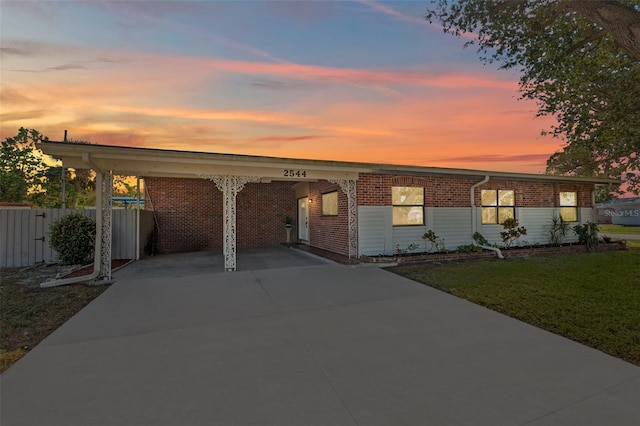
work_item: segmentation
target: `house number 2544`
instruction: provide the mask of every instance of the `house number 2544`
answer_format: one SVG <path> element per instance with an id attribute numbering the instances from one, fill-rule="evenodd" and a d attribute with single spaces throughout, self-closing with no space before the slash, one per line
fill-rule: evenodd
<path id="1" fill-rule="evenodd" d="M 286 177 L 305 177 L 308 175 L 307 174 L 306 170 L 305 170 L 304 170 L 284 169 L 284 173 L 283 176 Z"/>

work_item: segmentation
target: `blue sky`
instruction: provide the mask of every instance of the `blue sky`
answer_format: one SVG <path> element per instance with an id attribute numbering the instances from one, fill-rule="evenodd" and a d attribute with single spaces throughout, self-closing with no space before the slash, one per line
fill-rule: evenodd
<path id="1" fill-rule="evenodd" d="M 60 140 L 66 128 L 72 138 L 104 144 L 276 156 L 530 172 L 544 172 L 546 158 L 561 147 L 561 142 L 539 134 L 554 123 L 551 118 L 535 119 L 536 104 L 518 100 L 517 75 L 480 62 L 473 48 L 462 49 L 467 39 L 444 35 L 440 27 L 423 20 L 429 1 L 277 1 L 1 1 L 0 8 L 2 60 L 0 71 L 2 138 L 15 135 L 19 127 L 36 128 L 53 140 Z"/>

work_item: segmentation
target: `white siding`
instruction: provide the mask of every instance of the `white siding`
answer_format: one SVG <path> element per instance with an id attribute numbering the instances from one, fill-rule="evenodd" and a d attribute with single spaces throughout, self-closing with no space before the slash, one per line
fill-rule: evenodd
<path id="1" fill-rule="evenodd" d="M 592 208 L 579 208 L 579 217 L 582 223 L 589 222 L 594 222 L 595 224 L 597 217 L 597 213 L 596 209 Z"/>
<path id="2" fill-rule="evenodd" d="M 471 208 L 433 208 L 433 224 L 431 228 L 439 238 L 444 238 L 445 248 L 448 250 L 456 250 L 458 246 L 463 245 L 470 244 L 472 240 Z"/>
<path id="3" fill-rule="evenodd" d="M 555 208 L 517 208 L 516 213 L 519 223 L 527 229 L 527 234 L 514 243 L 515 246 L 526 244 L 549 244 L 549 232 L 553 217 L 559 215 L 559 209 Z M 570 230 L 563 242 L 568 243 L 573 242 L 577 242 L 578 238 L 572 230 L 573 226 L 590 221 L 594 221 L 594 212 L 592 208 L 579 208 L 579 215 L 580 222 L 570 223 Z M 491 243 L 503 244 L 499 233 L 504 230 L 501 225 L 478 225 L 478 231 Z M 480 213 L 478 208 L 478 223 L 480 224 Z"/>
<path id="4" fill-rule="evenodd" d="M 414 252 L 424 252 L 426 247 L 425 242 L 421 237 L 427 230 L 426 226 L 395 226 L 393 229 L 393 252 L 395 253 L 399 251 Z M 417 246 L 417 247 L 409 251 L 409 246 L 413 244 Z"/>
<path id="5" fill-rule="evenodd" d="M 360 206 L 358 209 L 358 240 L 359 254 L 364 255 L 371 255 L 392 254 L 392 235 L 391 231 L 392 213 L 392 208 L 385 206 Z"/>
<path id="6" fill-rule="evenodd" d="M 396 253 L 398 249 L 405 250 L 412 244 L 419 246 L 413 251 L 420 252 L 430 249 L 431 244 L 420 237 L 431 228 L 439 237 L 443 238 L 447 249 L 454 250 L 460 245 L 471 243 L 470 208 L 425 208 L 426 225 L 422 226 L 392 226 L 392 206 L 360 206 L 358 210 L 359 253 L 363 255 L 391 255 Z"/>
<path id="7" fill-rule="evenodd" d="M 358 210 L 359 240 L 359 250 L 361 255 L 391 255 L 396 253 L 398 248 L 405 251 L 412 244 L 417 244 L 418 248 L 413 251 L 419 252 L 430 248 L 431 244 L 421 239 L 422 235 L 430 229 L 434 231 L 438 237 L 443 238 L 446 250 L 456 250 L 458 246 L 472 244 L 471 208 L 425 208 L 426 226 L 392 226 L 392 207 L 360 206 Z M 516 208 L 516 215 L 521 225 L 527 229 L 527 234 L 514 242 L 515 246 L 527 244 L 549 244 L 549 227 L 553 217 L 558 215 L 558 208 Z M 481 225 L 481 208 L 476 208 L 477 230 L 492 244 L 503 245 L 500 233 L 505 229 L 500 225 Z M 590 208 L 580 208 L 579 213 L 580 223 L 594 220 L 594 210 Z M 564 242 L 577 242 L 578 238 L 571 229 Z M 577 223 L 570 223 L 572 229 Z"/>

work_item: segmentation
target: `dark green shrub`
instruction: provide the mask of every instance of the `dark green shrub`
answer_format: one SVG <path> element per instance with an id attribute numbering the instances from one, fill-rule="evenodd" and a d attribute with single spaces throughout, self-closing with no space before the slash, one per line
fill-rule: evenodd
<path id="1" fill-rule="evenodd" d="M 476 243 L 477 244 L 481 246 L 488 246 L 490 245 L 488 240 L 480 233 L 479 232 L 475 232 L 472 237 L 473 239 Z"/>
<path id="2" fill-rule="evenodd" d="M 50 245 L 58 254 L 59 263 L 65 265 L 73 265 L 90 263 L 94 253 L 95 235 L 95 221 L 78 213 L 73 213 L 62 217 L 51 224 L 49 233 Z"/>
<path id="3" fill-rule="evenodd" d="M 462 253 L 482 252 L 483 248 L 477 245 L 471 244 L 467 244 L 469 245 L 464 245 L 458 246 L 457 251 L 457 252 Z"/>
<path id="4" fill-rule="evenodd" d="M 599 239 L 598 235 L 599 229 L 598 225 L 592 222 L 587 222 L 583 225 L 577 225 L 573 227 L 574 232 L 575 232 L 579 239 L 579 243 L 586 245 L 587 251 L 598 251 Z"/>

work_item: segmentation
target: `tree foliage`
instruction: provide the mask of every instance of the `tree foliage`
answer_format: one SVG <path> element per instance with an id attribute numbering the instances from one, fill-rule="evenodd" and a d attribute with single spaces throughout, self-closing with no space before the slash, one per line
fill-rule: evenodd
<path id="1" fill-rule="evenodd" d="M 89 169 L 67 169 L 55 164 L 53 159 L 42 154 L 36 147 L 36 143 L 49 140 L 35 129 L 20 128 L 16 136 L 5 140 L 0 148 L 0 201 L 7 202 L 28 202 L 43 208 L 62 208 L 62 174 L 64 169 L 65 177 L 65 196 L 67 208 L 78 208 L 95 205 L 95 182 L 93 172 Z M 90 142 L 73 140 L 69 142 L 87 144 Z"/>
<path id="2" fill-rule="evenodd" d="M 445 32 L 454 35 L 470 34 L 474 37 L 466 45 L 475 45 L 484 63 L 499 62 L 502 69 L 514 69 L 520 72 L 521 98 L 536 100 L 538 107 L 538 115 L 553 115 L 558 123 L 547 132 L 565 141 L 563 150 L 552 155 L 547 162 L 548 173 L 584 176 L 609 176 L 624 179 L 634 193 L 640 191 L 640 24 L 640 0 L 600 1 L 542 0 L 501 0 L 497 1 L 475 0 L 434 0 L 426 15 L 427 20 L 440 22 Z"/>
<path id="3" fill-rule="evenodd" d="M 32 129 L 20 128 L 18 134 L 14 137 L 5 139 L 0 148 L 0 201 L 9 202 L 21 202 L 28 201 L 29 190 L 40 181 L 46 168 L 42 163 L 42 159 L 37 153 L 35 143 L 46 139 L 37 131 Z"/>

